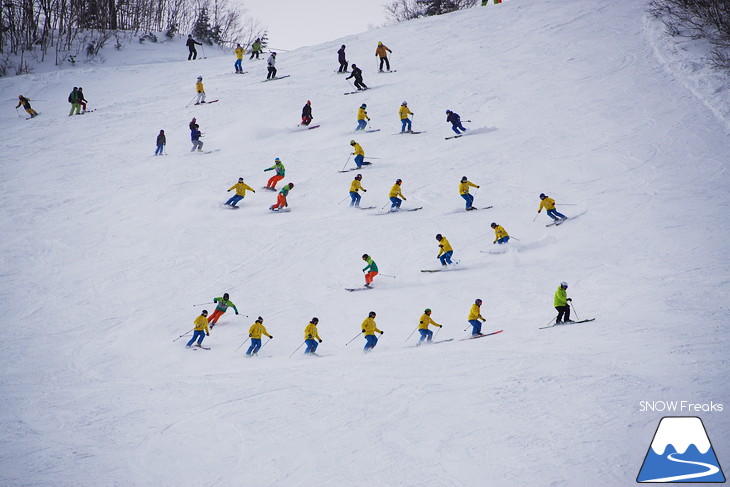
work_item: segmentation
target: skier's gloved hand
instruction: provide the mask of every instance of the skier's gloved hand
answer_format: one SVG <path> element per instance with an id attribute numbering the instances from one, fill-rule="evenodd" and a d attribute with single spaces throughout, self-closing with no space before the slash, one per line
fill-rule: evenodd
<path id="1" fill-rule="evenodd" d="M 380 334 L 381 335 L 385 332 L 381 331 Z"/>
<path id="2" fill-rule="evenodd" d="M 360 332 L 365 333 L 365 329 L 361 329 L 363 330 Z"/>
<path id="3" fill-rule="evenodd" d="M 250 337 L 252 337 L 252 334 L 247 335 Z"/>
<path id="4" fill-rule="evenodd" d="M 240 314 L 236 311 L 235 314 L 238 315 Z"/>
<path id="5" fill-rule="evenodd" d="M 269 336 L 270 340 L 271 339 L 275 338 L 273 336 Z"/>
<path id="6" fill-rule="evenodd" d="M 209 336 L 210 335 L 209 332 L 206 332 L 206 336 Z"/>
<path id="7" fill-rule="evenodd" d="M 308 334 L 308 339 L 311 339 L 312 337 L 311 333 L 309 336 Z"/>
<path id="8" fill-rule="evenodd" d="M 318 343 L 322 343 L 323 340 L 321 339 L 317 340 L 320 342 Z"/>
<path id="9" fill-rule="evenodd" d="M 566 301 L 571 301 L 572 303 L 572 298 L 567 298 Z"/>
<path id="10" fill-rule="evenodd" d="M 232 191 L 230 190 L 230 189 L 226 191 L 228 192 Z"/>
<path id="11" fill-rule="evenodd" d="M 367 192 L 367 190 L 365 189 L 362 190 L 365 192 Z"/>

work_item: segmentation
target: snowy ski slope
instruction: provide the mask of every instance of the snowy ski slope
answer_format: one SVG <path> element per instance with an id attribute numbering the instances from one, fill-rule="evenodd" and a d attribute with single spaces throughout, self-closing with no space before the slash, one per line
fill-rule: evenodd
<path id="1" fill-rule="evenodd" d="M 0 484 L 12 486 L 619 486 L 633 484 L 661 413 L 640 412 L 641 400 L 687 400 L 699 403 L 728 401 L 728 123 L 658 56 L 660 32 L 645 15 L 643 1 L 513 0 L 506 3 L 397 25 L 279 55 L 276 67 L 286 79 L 265 83 L 265 61 L 244 61 L 245 76 L 233 75 L 234 55 L 210 55 L 207 60 L 167 62 L 89 67 L 0 79 L 3 100 L 28 95 L 41 116 L 28 122 L 16 117 L 6 100 L 0 119 L 3 156 L 0 165 L 0 303 L 5 331 L 0 351 Z M 245 317 L 228 312 L 204 342 L 211 350 L 187 351 L 181 338 L 205 303 L 226 291 Z M 351 210 L 344 199 L 355 172 L 339 173 L 348 158 L 351 138 L 361 143 L 372 166 L 362 170 L 366 211 Z M 553 292 L 564 279 L 579 317 L 597 321 L 539 331 L 554 315 Z M 270 214 L 276 194 L 262 190 L 275 156 L 286 164 L 291 213 Z M 722 465 L 730 448 L 730 421 L 725 413 L 701 415 Z M 342 43 L 373 91 L 354 94 L 337 70 L 337 50 Z M 443 327 L 436 338 L 455 341 L 415 349 L 417 333 L 406 343 L 425 307 Z M 242 342 L 258 314 L 274 337 L 256 358 L 244 360 Z M 321 357 L 289 356 L 302 342 L 304 327 L 314 315 L 320 319 Z M 362 354 L 363 338 L 348 344 L 372 309 L 384 334 L 373 353 Z M 436 233 L 448 237 L 461 264 L 458 272 L 420 273 L 438 266 Z M 581 217 L 550 229 L 544 212 L 534 221 L 541 191 L 555 198 L 562 213 Z M 484 330 L 504 333 L 465 342 L 469 305 L 483 298 Z M 423 211 L 378 215 L 396 178 L 403 179 L 404 209 L 423 206 Z M 370 253 L 381 269 L 374 290 L 349 294 L 343 288 L 363 285 L 361 254 Z M 480 186 L 474 204 L 493 208 L 466 213 L 456 186 L 463 175 Z M 68 119 L 68 92 L 81 84 L 94 112 Z M 221 207 L 239 176 L 256 189 L 232 212 Z M 446 108 L 470 120 L 468 136 L 449 141 Z M 190 154 L 188 122 L 196 116 L 210 154 Z M 374 49 L 379 40 L 391 47 L 393 74 L 378 74 Z M 494 254 L 492 220 L 517 238 L 505 253 Z M 404 99 L 414 113 L 414 135 L 399 136 L 398 108 Z M 353 134 L 359 104 L 366 103 L 375 133 Z M 186 108 L 200 74 L 212 105 Z M 305 100 L 312 100 L 316 131 L 296 128 Z M 160 128 L 167 133 L 167 157 L 152 157 Z"/>

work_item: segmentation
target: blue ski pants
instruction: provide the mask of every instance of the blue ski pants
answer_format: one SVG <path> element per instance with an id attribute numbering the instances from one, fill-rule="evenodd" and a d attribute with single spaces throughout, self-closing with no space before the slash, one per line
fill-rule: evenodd
<path id="1" fill-rule="evenodd" d="M 318 343 L 315 339 L 311 338 L 306 340 L 305 341 L 305 342 L 307 346 L 304 353 L 308 354 L 316 352 L 317 346 L 318 348 Z"/>
<path id="2" fill-rule="evenodd" d="M 452 122 L 452 129 L 458 136 L 461 132 L 458 130 L 461 129 L 462 131 L 466 131 L 467 129 L 463 127 L 460 121 L 458 123 L 454 124 Z"/>
<path id="3" fill-rule="evenodd" d="M 241 66 L 242 61 L 241 59 L 237 59 L 234 65 L 235 70 L 238 72 L 238 71 L 242 71 L 242 64 Z"/>
<path id="4" fill-rule="evenodd" d="M 361 195 L 357 192 L 351 191 L 350 194 L 351 198 L 351 202 L 350 206 L 359 206 L 359 204 L 361 199 Z"/>
<path id="5" fill-rule="evenodd" d="M 163 153 L 164 148 L 164 144 L 158 144 L 156 148 L 155 155 L 162 155 Z"/>
<path id="6" fill-rule="evenodd" d="M 367 335 L 365 336 L 366 342 L 364 349 L 366 351 L 375 347 L 378 341 L 377 337 L 373 334 L 374 335 Z"/>
<path id="7" fill-rule="evenodd" d="M 453 255 L 453 251 L 447 251 L 440 256 L 439 259 L 441 262 L 442 266 L 446 266 L 448 264 L 452 264 L 451 257 Z"/>
<path id="8" fill-rule="evenodd" d="M 420 343 L 424 341 L 431 341 L 433 336 L 433 332 L 431 330 L 425 329 L 420 329 L 418 330 L 421 335 L 419 342 Z"/>
<path id="9" fill-rule="evenodd" d="M 470 320 L 469 322 L 473 328 L 472 333 L 472 337 L 481 333 L 481 328 L 482 324 L 483 323 L 478 320 Z"/>
<path id="10" fill-rule="evenodd" d="M 246 353 L 246 355 L 251 355 L 256 354 L 261 347 L 261 339 L 251 338 L 251 344 Z"/>
<path id="11" fill-rule="evenodd" d="M 391 197 L 390 200 L 392 202 L 391 209 L 393 212 L 395 209 L 399 209 L 401 204 L 402 200 L 396 197 Z"/>
<path id="12" fill-rule="evenodd" d="M 193 335 L 189 342 L 188 342 L 186 346 L 189 347 L 197 340 L 197 344 L 200 345 L 205 337 L 205 331 L 203 330 L 195 330 Z"/>
<path id="13" fill-rule="evenodd" d="M 355 130 L 363 130 L 367 125 L 367 121 L 364 119 L 360 120 L 358 120 L 358 125 Z"/>
<path id="14" fill-rule="evenodd" d="M 552 218 L 552 219 L 557 221 L 559 217 L 560 218 L 563 219 L 567 218 L 566 216 L 560 213 L 555 209 L 551 209 L 553 210 L 547 210 L 547 215 Z"/>
<path id="15" fill-rule="evenodd" d="M 498 245 L 499 244 L 503 244 L 508 243 L 510 237 L 508 235 L 497 240 Z"/>
<path id="16" fill-rule="evenodd" d="M 236 205 L 239 201 L 243 199 L 243 196 L 237 195 L 232 196 L 225 204 L 228 205 L 236 206 Z"/>
<path id="17" fill-rule="evenodd" d="M 364 162 L 364 156 L 362 155 L 357 155 L 354 159 L 354 161 L 359 169 L 360 169 Z"/>
<path id="18" fill-rule="evenodd" d="M 406 118 L 405 119 L 401 119 L 402 124 L 402 128 L 401 132 L 403 132 L 407 130 L 410 131 L 412 130 L 412 122 L 410 119 Z"/>
<path id="19" fill-rule="evenodd" d="M 464 198 L 466 202 L 466 209 L 468 209 L 473 206 L 473 202 L 474 198 L 471 194 L 467 193 L 463 194 L 461 194 L 462 198 Z"/>

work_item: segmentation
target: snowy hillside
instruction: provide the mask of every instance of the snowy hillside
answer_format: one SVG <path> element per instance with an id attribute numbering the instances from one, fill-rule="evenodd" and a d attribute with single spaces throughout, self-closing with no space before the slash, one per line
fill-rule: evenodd
<path id="1" fill-rule="evenodd" d="M 660 61 L 658 31 L 645 16 L 643 1 L 515 0 L 402 24 L 279 55 L 277 66 L 284 79 L 265 83 L 265 61 L 244 61 L 245 76 L 233 75 L 233 55 L 165 63 L 66 70 L 0 80 L 4 100 L 26 94 L 42 116 L 27 121 L 17 117 L 6 100 L 1 116 L 3 157 L 0 167 L 0 298 L 5 334 L 0 350 L 0 484 L 15 486 L 522 486 L 632 485 L 662 413 L 640 412 L 640 400 L 728 401 L 728 153 L 728 124 Z M 185 334 L 206 303 L 227 291 L 242 315 L 228 311 L 204 342 L 211 351 L 185 349 Z M 348 208 L 348 191 L 355 172 L 339 173 L 349 158 L 351 138 L 359 142 L 374 165 L 363 169 L 363 211 Z M 553 292 L 565 280 L 578 317 L 595 322 L 539 330 L 554 316 Z M 263 189 L 276 156 L 286 165 L 290 213 L 271 214 L 276 195 Z M 730 451 L 730 421 L 724 412 L 701 415 L 722 465 Z M 337 49 L 344 43 L 372 91 L 344 96 L 352 87 L 337 73 Z M 417 333 L 406 341 L 427 306 L 448 343 L 415 348 Z M 248 328 L 260 314 L 273 338 L 255 358 L 244 358 Z M 465 342 L 469 308 L 477 297 L 483 299 L 484 330 L 504 333 Z M 438 267 L 436 233 L 449 238 L 460 266 L 451 272 L 421 273 Z M 372 309 L 383 335 L 374 351 L 364 355 L 360 326 Z M 303 329 L 314 315 L 319 318 L 320 358 L 302 356 Z M 559 212 L 579 217 L 555 228 L 538 208 L 541 191 L 556 199 Z M 369 253 L 381 268 L 372 291 L 346 292 L 363 284 L 361 254 Z M 69 118 L 68 92 L 80 85 L 95 112 Z M 389 188 L 400 177 L 407 207 L 423 210 L 386 214 Z M 239 176 L 255 189 L 234 212 L 222 206 Z M 473 191 L 476 206 L 492 209 L 466 212 L 456 186 L 463 175 L 482 187 Z M 378 74 L 374 50 L 379 40 L 392 49 L 392 74 Z M 407 99 L 418 135 L 399 135 L 398 107 Z M 451 140 L 446 108 L 470 121 L 466 137 Z M 207 154 L 192 153 L 188 124 L 194 116 L 200 125 Z M 515 237 L 504 254 L 495 253 L 493 220 Z M 376 133 L 354 133 L 357 108 L 364 102 Z M 187 107 L 200 74 L 212 104 Z M 317 130 L 299 129 L 301 107 L 311 99 Z M 167 132 L 167 157 L 152 157 L 160 128 Z"/>

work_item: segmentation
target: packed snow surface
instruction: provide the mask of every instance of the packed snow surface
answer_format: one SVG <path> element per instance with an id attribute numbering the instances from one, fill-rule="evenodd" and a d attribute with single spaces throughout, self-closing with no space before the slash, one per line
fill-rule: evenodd
<path id="1" fill-rule="evenodd" d="M 0 184 L 0 304 L 5 332 L 0 349 L 0 484 L 12 486 L 619 486 L 633 483 L 662 413 L 641 411 L 640 401 L 728 402 L 728 158 L 730 143 L 720 93 L 700 99 L 680 71 L 672 70 L 658 53 L 666 43 L 641 1 L 517 0 L 409 22 L 278 55 L 279 81 L 265 83 L 265 61 L 244 61 L 245 75 L 233 75 L 234 56 L 208 50 L 208 59 L 188 62 L 181 43 L 178 61 L 106 64 L 2 79 Z M 204 342 L 211 351 L 185 349 L 186 333 L 206 303 L 227 291 L 241 314 L 228 310 Z M 363 170 L 363 211 L 349 209 L 348 189 L 355 172 L 339 173 L 348 163 L 351 138 L 361 143 L 372 165 Z M 677 415 L 701 415 L 721 463 L 730 450 L 728 413 L 683 411 Z M 553 293 L 561 281 L 568 281 L 576 318 L 596 321 L 541 330 L 554 316 Z M 263 189 L 275 156 L 285 162 L 291 212 L 271 214 L 276 194 Z M 337 50 L 343 42 L 372 90 L 355 94 L 337 70 Z M 260 314 L 273 338 L 255 358 L 244 358 L 248 328 Z M 436 233 L 448 237 L 460 262 L 454 272 L 421 273 L 438 267 Z M 468 341 L 467 311 L 476 298 L 483 299 L 484 330 L 504 333 Z M 418 318 L 430 307 L 442 344 L 416 348 Z M 580 217 L 549 228 L 546 213 L 536 214 L 541 191 L 556 199 L 561 213 Z M 371 309 L 383 334 L 373 352 L 364 355 L 360 324 Z M 303 330 L 312 317 L 319 317 L 320 358 L 303 356 Z M 372 291 L 346 292 L 363 284 L 361 254 L 369 253 L 381 268 Z M 67 93 L 80 84 L 94 112 L 68 118 Z M 387 214 L 388 192 L 396 178 L 403 179 L 404 209 L 422 207 L 422 211 Z M 494 208 L 466 213 L 456 185 L 463 175 L 476 184 L 475 206 Z M 30 97 L 41 117 L 25 121 L 9 108 L 19 93 Z M 254 188 L 233 212 L 223 206 L 239 176 Z M 392 74 L 378 74 L 374 49 L 379 40 L 392 49 Z M 190 153 L 188 124 L 193 116 L 200 125 L 207 154 Z M 398 107 L 405 99 L 413 113 L 415 135 L 399 135 Z M 451 140 L 446 108 L 469 120 L 467 136 Z M 364 102 L 376 133 L 354 133 L 357 108 Z M 199 74 L 213 104 L 188 107 Z M 515 239 L 498 253 L 490 222 L 500 223 Z M 312 100 L 315 131 L 297 127 L 305 100 Z M 153 157 L 158 130 L 167 132 L 167 156 Z"/>

